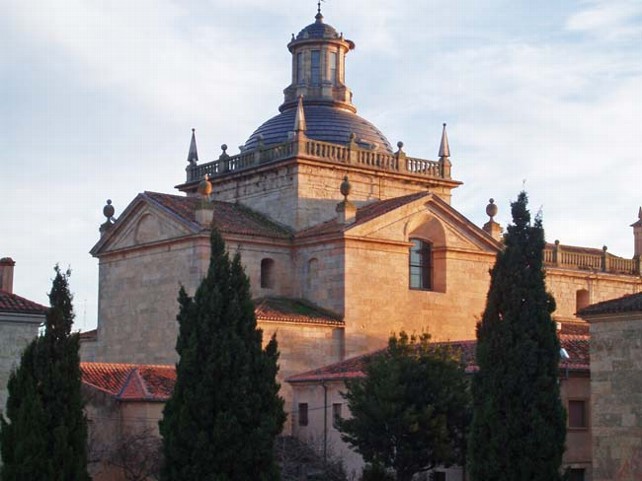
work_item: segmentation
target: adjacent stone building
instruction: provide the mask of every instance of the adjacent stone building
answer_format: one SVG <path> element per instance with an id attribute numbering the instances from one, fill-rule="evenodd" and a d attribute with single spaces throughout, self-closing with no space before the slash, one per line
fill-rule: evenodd
<path id="1" fill-rule="evenodd" d="M 291 414 L 299 411 L 291 385 L 284 379 L 384 347 L 390 332 L 429 332 L 437 342 L 474 340 L 476 323 L 484 308 L 489 282 L 489 271 L 501 246 L 501 228 L 493 219 L 498 210 L 492 199 L 486 210 L 491 219 L 483 226 L 476 226 L 456 209 L 455 189 L 462 185 L 456 178 L 445 124 L 435 136 L 435 160 L 412 158 L 399 141 L 394 149 L 384 134 L 371 123 L 358 115 L 346 82 L 345 62 L 355 44 L 326 23 L 319 11 L 314 22 L 300 31 L 288 44 L 293 72 L 278 114 L 258 127 L 235 155 L 224 144 L 217 160 L 200 162 L 194 131 L 189 146 L 185 179 L 177 187 L 181 194 L 142 192 L 114 219 L 115 209 L 108 201 L 100 239 L 90 252 L 99 259 L 99 299 L 97 332 L 83 339 L 83 358 L 105 363 L 174 364 L 175 358 L 177 295 L 180 284 L 193 294 L 205 273 L 209 262 L 209 234 L 212 226 L 220 230 L 231 252 L 240 251 L 257 305 L 257 319 L 266 339 L 275 332 L 279 341 L 282 391 Z M 614 256 L 606 250 L 563 245 L 556 241 L 544 249 L 548 287 L 557 300 L 555 319 L 563 325 L 583 325 L 574 313 L 590 304 L 642 291 L 639 251 L 632 260 Z M 589 468 L 590 460 L 585 446 L 577 449 L 577 464 Z M 286 429 L 299 432 L 295 415 Z M 569 398 L 588 396 L 580 386 Z M 642 232 L 634 231 L 636 245 L 642 245 Z"/>
<path id="2" fill-rule="evenodd" d="M 592 305 L 581 311 L 581 315 L 590 323 L 591 343 L 591 395 L 590 410 L 584 414 L 590 419 L 593 442 L 593 481 L 636 481 L 642 479 L 642 294 L 636 294 Z"/>
<path id="3" fill-rule="evenodd" d="M 44 322 L 47 308 L 13 293 L 13 281 L 15 261 L 8 257 L 0 258 L 0 414 L 5 408 L 7 397 L 6 387 L 10 374 L 19 364 L 22 352 L 28 343 L 36 337 L 39 328 Z"/>
<path id="4" fill-rule="evenodd" d="M 363 466 L 362 458 L 343 442 L 337 427 L 336 419 L 351 416 L 341 393 L 346 391 L 345 381 L 364 377 L 365 364 L 370 357 L 380 355 L 380 350 L 290 377 L 287 381 L 293 388 L 293 401 L 292 430 L 295 436 L 313 443 L 319 452 L 331 457 L 342 459 L 348 473 L 359 473 Z M 568 323 L 560 326 L 559 335 L 564 354 L 560 361 L 559 376 L 562 400 L 570 413 L 574 413 L 580 403 L 587 411 L 590 399 L 588 325 L 577 323 Z M 571 470 L 571 481 L 581 480 L 591 481 L 591 436 L 588 419 L 570 416 L 567 431 L 567 442 L 563 460 L 564 466 Z M 455 352 L 460 352 L 468 374 L 473 375 L 477 368 L 475 358 L 476 340 L 447 342 Z M 435 479 L 444 479 L 448 481 L 463 481 L 464 471 L 463 467 L 438 468 L 434 473 Z"/>
<path id="5" fill-rule="evenodd" d="M 86 403 L 86 411 L 88 419 L 89 471 L 94 481 L 111 481 L 125 479 L 156 479 L 161 460 L 158 421 L 162 415 L 164 404 L 169 398 L 175 382 L 176 374 L 173 366 L 163 366 L 82 362 L 81 367 L 83 383 L 82 392 Z"/>

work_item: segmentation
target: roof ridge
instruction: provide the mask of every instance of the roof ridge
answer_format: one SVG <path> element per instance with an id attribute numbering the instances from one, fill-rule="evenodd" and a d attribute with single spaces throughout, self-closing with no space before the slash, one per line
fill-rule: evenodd
<path id="1" fill-rule="evenodd" d="M 129 373 L 120 390 L 116 395 L 116 399 L 123 399 L 127 391 L 135 390 L 137 387 L 143 394 L 143 398 L 147 399 L 149 394 L 145 388 L 143 381 L 140 375 L 137 367 L 133 367 Z M 135 387 L 132 383 L 136 383 Z"/>
<path id="2" fill-rule="evenodd" d="M 109 362 L 91 361 L 81 361 L 81 366 L 85 365 L 88 367 L 101 365 L 102 366 L 114 366 L 134 368 L 161 367 L 162 368 L 175 368 L 175 366 L 171 364 L 148 364 L 126 363 Z"/>
<path id="3" fill-rule="evenodd" d="M 229 202 L 217 200 L 213 200 L 212 203 L 216 204 L 217 203 L 232 205 L 236 208 L 245 212 L 256 218 L 258 218 L 269 223 L 275 227 L 290 235 L 294 235 L 294 230 L 291 228 L 276 221 L 267 215 L 262 213 L 243 204 L 235 202 Z"/>
<path id="4" fill-rule="evenodd" d="M 1 302 L 3 298 L 10 302 L 12 301 L 17 304 L 23 304 L 23 306 L 8 306 L 2 307 L 2 304 L 0 303 L 0 310 L 10 311 L 14 312 L 31 313 L 35 312 L 44 314 L 48 311 L 49 307 L 43 305 L 37 302 L 28 299 L 15 293 L 0 289 L 0 300 Z"/>

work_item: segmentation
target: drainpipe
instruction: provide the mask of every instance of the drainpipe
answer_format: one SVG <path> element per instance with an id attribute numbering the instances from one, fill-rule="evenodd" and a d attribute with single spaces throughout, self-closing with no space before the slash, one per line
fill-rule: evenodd
<path id="1" fill-rule="evenodd" d="M 327 390 L 327 386 L 324 380 L 321 384 L 324 390 L 324 418 L 323 441 L 323 456 L 324 466 L 327 462 L 327 437 L 328 433 L 327 420 L 327 408 L 328 404 L 327 395 L 328 391 Z"/>

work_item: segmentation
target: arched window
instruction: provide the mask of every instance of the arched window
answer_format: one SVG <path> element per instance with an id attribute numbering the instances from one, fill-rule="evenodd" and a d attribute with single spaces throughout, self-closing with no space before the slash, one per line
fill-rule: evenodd
<path id="1" fill-rule="evenodd" d="M 306 287 L 309 292 L 313 291 L 317 288 L 318 268 L 318 258 L 313 258 L 308 261 L 307 267 L 306 278 Z"/>
<path id="2" fill-rule="evenodd" d="M 432 245 L 429 243 L 420 239 L 410 239 L 411 244 L 409 256 L 409 269 L 410 289 L 432 290 Z"/>
<path id="3" fill-rule="evenodd" d="M 261 288 L 265 288 L 270 289 L 274 288 L 274 260 L 270 258 L 264 258 L 261 262 L 260 284 Z"/>
<path id="4" fill-rule="evenodd" d="M 589 294 L 588 290 L 583 289 L 576 291 L 576 312 L 588 306 L 590 302 L 589 298 Z"/>

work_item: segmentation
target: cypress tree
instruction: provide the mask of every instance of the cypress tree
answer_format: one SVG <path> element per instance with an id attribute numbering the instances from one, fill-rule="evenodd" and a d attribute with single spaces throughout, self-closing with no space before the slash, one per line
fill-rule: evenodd
<path id="1" fill-rule="evenodd" d="M 505 239 L 505 249 L 497 255 L 496 263 L 491 272 L 491 281 L 485 310 L 481 321 L 477 327 L 477 362 L 479 369 L 473 380 L 474 413 L 469 442 L 469 472 L 473 481 L 552 481 L 561 479 L 561 466 L 565 437 L 565 412 L 561 402 L 558 382 L 560 347 L 551 313 L 555 310 L 554 300 L 546 291 L 543 267 L 544 231 L 539 216 L 532 225 L 526 193 L 521 192 L 516 202 L 511 204 L 513 224 L 509 226 Z"/>
<path id="2" fill-rule="evenodd" d="M 238 252 L 230 261 L 223 239 L 214 227 L 211 236 L 211 257 L 208 272 L 192 298 L 181 288 L 179 294 L 179 332 L 176 349 L 180 357 L 177 367 L 177 380 L 172 396 L 166 405 L 160 425 L 165 459 L 161 479 L 168 481 L 207 480 L 216 481 L 255 480 L 266 481 L 279 479 L 279 472 L 273 456 L 273 440 L 281 431 L 285 418 L 282 399 L 278 395 L 279 385 L 276 381 L 278 353 L 276 339 L 272 338 L 263 350 L 262 331 L 257 328 L 248 279 L 243 270 Z"/>
<path id="3" fill-rule="evenodd" d="M 16 480 L 79 481 L 89 480 L 87 469 L 87 430 L 81 395 L 81 374 L 79 362 L 79 335 L 71 333 L 74 317 L 72 299 L 68 284 L 69 270 L 65 274 L 56 266 L 56 273 L 49 296 L 51 306 L 47 313 L 44 334 L 31 342 L 22 354 L 20 367 L 10 376 L 8 387 L 7 420 L 1 419 L 0 445 L 2 449 L 3 464 L 0 477 L 4 481 Z"/>

